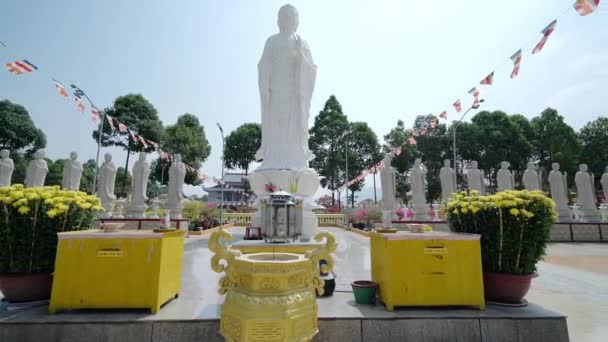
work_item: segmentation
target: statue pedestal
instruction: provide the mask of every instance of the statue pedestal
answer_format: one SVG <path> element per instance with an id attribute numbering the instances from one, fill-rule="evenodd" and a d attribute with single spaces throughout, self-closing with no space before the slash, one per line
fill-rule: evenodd
<path id="1" fill-rule="evenodd" d="M 145 218 L 145 211 L 146 211 L 148 207 L 145 203 L 139 204 L 134 204 L 132 203 L 128 208 L 127 216 L 130 218 L 140 219 L 141 218 Z"/>
<path id="2" fill-rule="evenodd" d="M 428 218 L 428 213 L 429 209 L 426 203 L 413 203 L 414 220 L 427 220 Z"/>
<path id="3" fill-rule="evenodd" d="M 382 218 L 383 224 L 383 228 L 392 228 L 393 210 L 382 210 L 383 216 L 383 220 Z"/>
<path id="4" fill-rule="evenodd" d="M 312 201 L 312 197 L 316 192 L 320 186 L 320 177 L 314 169 L 297 169 L 293 170 L 281 169 L 258 169 L 248 176 L 252 191 L 258 196 L 258 200 L 262 200 L 268 198 L 270 193 L 266 191 L 266 186 L 270 184 L 289 193 L 302 200 L 302 211 L 301 226 L 295 229 L 295 234 L 301 234 L 300 241 L 309 241 L 318 226 L 316 215 L 313 211 L 315 207 Z M 261 210 L 258 210 L 253 219 L 253 226 L 264 226 L 263 216 L 261 218 Z M 259 203 L 257 208 L 260 209 Z"/>

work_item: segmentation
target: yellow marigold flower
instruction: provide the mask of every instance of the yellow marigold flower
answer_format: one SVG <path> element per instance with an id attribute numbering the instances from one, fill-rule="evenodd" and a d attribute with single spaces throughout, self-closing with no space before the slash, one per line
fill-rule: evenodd
<path id="1" fill-rule="evenodd" d="M 432 227 L 428 225 L 425 225 L 423 229 L 425 232 L 429 232 L 432 231 Z"/>
<path id="2" fill-rule="evenodd" d="M 18 208 L 18 210 L 19 214 L 23 215 L 27 214 L 30 210 L 30 207 L 26 206 L 22 206 Z"/>
<path id="3" fill-rule="evenodd" d="M 36 193 L 30 193 L 26 195 L 27 199 L 28 199 L 33 201 L 38 200 L 40 199 L 40 195 Z"/>
<path id="4" fill-rule="evenodd" d="M 104 208 L 99 205 L 95 205 L 90 209 L 97 211 L 104 211 Z"/>
<path id="5" fill-rule="evenodd" d="M 460 212 L 464 214 L 468 213 L 468 208 L 466 207 L 462 207 L 460 210 Z"/>
<path id="6" fill-rule="evenodd" d="M 11 197 L 15 199 L 19 199 L 24 197 L 24 192 L 22 191 L 13 191 L 10 195 Z"/>
<path id="7" fill-rule="evenodd" d="M 531 218 L 535 216 L 534 215 L 533 213 L 528 211 L 524 209 L 522 209 L 521 212 L 521 214 L 527 218 Z"/>
<path id="8" fill-rule="evenodd" d="M 40 197 L 45 200 L 50 198 L 52 197 L 52 193 L 49 191 L 44 191 L 40 193 Z"/>
<path id="9" fill-rule="evenodd" d="M 49 218 L 53 218 L 59 214 L 59 212 L 55 209 L 51 209 L 47 211 L 47 215 Z"/>
<path id="10" fill-rule="evenodd" d="M 55 209 L 56 209 L 60 212 L 64 212 L 68 210 L 70 208 L 67 205 L 63 204 L 57 204 L 56 206 L 55 204 Z"/>
<path id="11" fill-rule="evenodd" d="M 15 200 L 11 197 L 7 197 L 9 196 L 5 197 L 2 199 L 3 203 L 8 204 L 10 204 Z"/>
<path id="12" fill-rule="evenodd" d="M 459 213 L 458 209 L 456 209 L 451 213 L 455 214 L 459 214 Z"/>
<path id="13" fill-rule="evenodd" d="M 15 189 L 20 189 L 24 188 L 24 185 L 22 184 L 13 184 L 11 187 Z"/>
<path id="14" fill-rule="evenodd" d="M 52 205 L 53 203 L 53 199 L 49 198 L 48 198 L 44 200 L 44 204 L 48 205 Z"/>
<path id="15" fill-rule="evenodd" d="M 516 216 L 521 212 L 516 208 L 511 208 L 509 211 L 510 214 L 514 216 Z"/>
<path id="16" fill-rule="evenodd" d="M 469 210 L 474 214 L 476 214 L 480 209 L 479 207 L 475 206 L 469 206 Z"/>
<path id="17" fill-rule="evenodd" d="M 92 207 L 92 204 L 84 202 L 76 202 L 76 204 L 79 208 L 84 210 L 87 209 L 88 209 Z"/>

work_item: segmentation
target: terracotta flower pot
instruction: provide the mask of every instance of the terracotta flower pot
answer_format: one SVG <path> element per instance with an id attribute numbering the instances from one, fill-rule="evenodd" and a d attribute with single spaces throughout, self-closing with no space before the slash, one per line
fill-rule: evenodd
<path id="1" fill-rule="evenodd" d="M 532 278 L 539 276 L 536 273 L 527 275 L 517 275 L 505 273 L 484 272 L 483 275 L 485 296 L 488 300 L 497 302 L 515 304 L 521 304 L 524 298 L 528 292 L 530 287 Z"/>
<path id="2" fill-rule="evenodd" d="M 49 299 L 51 294 L 52 282 L 53 278 L 52 273 L 5 273 L 0 275 L 0 291 L 9 302 L 25 302 Z"/>

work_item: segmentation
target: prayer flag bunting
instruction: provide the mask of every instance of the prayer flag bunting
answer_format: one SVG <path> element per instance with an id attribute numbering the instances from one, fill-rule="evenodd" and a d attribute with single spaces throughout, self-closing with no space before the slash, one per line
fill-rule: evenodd
<path id="1" fill-rule="evenodd" d="M 408 140 L 408 143 L 412 145 L 416 145 L 416 139 L 414 137 L 410 137 Z"/>
<path id="2" fill-rule="evenodd" d="M 79 97 L 76 96 L 75 99 L 76 104 L 77 108 L 80 112 L 84 112 L 85 108 L 85 106 L 84 104 Z"/>
<path id="3" fill-rule="evenodd" d="M 60 82 L 54 79 L 53 79 L 55 86 L 59 94 L 66 100 L 70 97 L 65 89 L 64 85 Z"/>
<path id="4" fill-rule="evenodd" d="M 549 37 L 554 30 L 556 25 L 557 20 L 553 20 L 550 24 L 545 27 L 541 32 L 543 36 L 539 42 L 536 45 L 531 54 L 535 54 L 540 52 L 544 46 Z"/>
<path id="5" fill-rule="evenodd" d="M 436 128 L 437 124 L 437 121 L 433 119 L 433 120 L 430 121 L 430 127 L 432 128 Z"/>
<path id="6" fill-rule="evenodd" d="M 137 142 L 139 139 L 138 140 L 138 135 L 134 133 L 135 132 L 129 130 L 129 133 L 133 141 L 133 142 Z"/>
<path id="7" fill-rule="evenodd" d="M 509 58 L 513 61 L 514 66 L 513 70 L 511 74 L 511 78 L 513 78 L 517 76 L 519 72 L 522 56 L 522 50 L 520 49 Z"/>
<path id="8" fill-rule="evenodd" d="M 478 88 L 474 87 L 472 88 L 467 92 L 475 98 L 475 100 L 479 100 L 478 99 L 480 92 L 476 89 Z"/>
<path id="9" fill-rule="evenodd" d="M 448 120 L 447 119 L 447 111 L 443 111 L 439 116 L 440 118 Z"/>
<path id="10" fill-rule="evenodd" d="M 127 126 L 122 123 L 118 122 L 119 131 L 123 133 L 128 131 L 128 130 Z"/>
<path id="11" fill-rule="evenodd" d="M 114 121 L 111 116 L 110 116 L 106 114 L 106 117 L 108 122 L 110 126 L 113 131 L 116 131 L 116 127 L 114 123 Z"/>
<path id="12" fill-rule="evenodd" d="M 454 102 L 453 105 L 457 112 L 460 113 L 462 110 L 462 108 L 460 100 L 458 100 Z"/>
<path id="13" fill-rule="evenodd" d="M 91 112 L 92 116 L 92 120 L 93 122 L 97 122 L 99 118 L 99 112 L 97 108 L 93 106 L 92 105 Z"/>
<path id="14" fill-rule="evenodd" d="M 402 151 L 401 147 L 398 147 L 394 149 L 394 155 L 396 156 L 400 155 Z"/>
<path id="15" fill-rule="evenodd" d="M 417 130 L 413 130 L 412 132 L 412 136 L 416 137 L 420 135 L 420 134 Z"/>
<path id="16" fill-rule="evenodd" d="M 144 148 L 148 148 L 148 144 L 146 143 L 146 139 L 142 138 L 144 137 L 139 136 L 138 137 Z"/>
<path id="17" fill-rule="evenodd" d="M 576 0 L 575 4 L 573 6 L 579 15 L 584 16 L 585 16 L 595 11 L 596 9 L 599 5 L 600 0 Z"/>
<path id="18" fill-rule="evenodd" d="M 494 71 L 492 71 L 492 72 L 485 77 L 485 78 L 480 81 L 480 84 L 485 85 L 492 85 L 493 83 Z"/>
<path id="19" fill-rule="evenodd" d="M 165 160 L 169 159 L 169 157 L 168 153 L 162 150 L 161 150 L 159 154 L 161 159 Z"/>
<path id="20" fill-rule="evenodd" d="M 10 63 L 7 63 L 6 65 L 9 71 L 17 75 L 34 71 L 38 69 L 37 67 L 30 62 L 24 59 L 23 60 Z"/>

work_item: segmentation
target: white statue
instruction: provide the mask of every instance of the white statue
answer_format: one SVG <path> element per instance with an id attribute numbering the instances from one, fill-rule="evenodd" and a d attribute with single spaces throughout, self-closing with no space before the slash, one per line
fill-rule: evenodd
<path id="1" fill-rule="evenodd" d="M 14 165 L 13 161 L 10 157 L 10 152 L 6 149 L 2 149 L 0 152 L 0 187 L 6 187 L 11 185 L 12 176 L 14 169 Z"/>
<path id="2" fill-rule="evenodd" d="M 288 4 L 280 8 L 278 15 L 278 24 L 280 32 L 267 39 L 261 59 L 258 65 L 258 79 L 261 102 L 262 122 L 262 141 L 260 149 L 256 152 L 256 159 L 264 159 L 258 170 L 267 169 L 308 169 L 308 162 L 315 157 L 308 148 L 308 126 L 310 103 L 315 84 L 316 72 L 316 66 L 313 62 L 310 50 L 304 40 L 296 33 L 299 22 L 297 9 L 293 6 Z"/>
<path id="3" fill-rule="evenodd" d="M 478 169 L 478 165 L 477 161 L 472 161 L 470 164 L 470 168 L 466 170 L 467 179 L 469 188 L 469 190 L 473 190 L 478 191 L 479 195 L 484 195 L 484 183 L 483 181 L 484 175 L 483 171 Z"/>
<path id="4" fill-rule="evenodd" d="M 581 206 L 581 210 L 584 217 L 592 217 L 598 214 L 594 196 L 595 192 L 593 186 L 592 177 L 587 171 L 588 167 L 587 164 L 579 164 L 579 170 L 575 176 L 575 182 L 577 189 L 577 203 Z"/>
<path id="5" fill-rule="evenodd" d="M 70 152 L 70 158 L 65 161 L 63 165 L 63 169 L 62 188 L 68 190 L 79 190 L 83 168 L 81 163 L 77 159 L 77 152 Z"/>
<path id="6" fill-rule="evenodd" d="M 605 168 L 605 173 L 602 175 L 601 180 L 601 184 L 603 189 L 604 199 L 604 203 L 608 203 L 608 167 Z"/>
<path id="7" fill-rule="evenodd" d="M 522 182 L 526 190 L 540 190 L 540 181 L 539 176 L 535 169 L 535 164 L 534 162 L 530 162 L 527 164 L 527 168 L 524 172 L 522 178 Z"/>
<path id="8" fill-rule="evenodd" d="M 412 196 L 412 203 L 414 212 L 417 219 L 426 219 L 428 214 L 428 209 L 426 201 L 425 181 L 426 177 L 426 168 L 423 166 L 420 158 L 417 158 L 410 172 L 410 184 Z"/>
<path id="9" fill-rule="evenodd" d="M 382 195 L 382 210 L 392 211 L 396 209 L 395 193 L 396 185 L 396 171 L 391 165 L 392 158 L 388 154 L 384 160 L 385 167 L 380 171 L 380 175 Z"/>
<path id="10" fill-rule="evenodd" d="M 562 174 L 559 170 L 561 166 L 557 163 L 552 163 L 552 169 L 548 176 L 548 181 L 550 185 L 551 197 L 556 204 L 556 210 L 558 214 L 562 219 L 565 218 L 570 217 L 570 212 L 568 207 L 567 186 L 567 177 L 566 173 Z"/>
<path id="11" fill-rule="evenodd" d="M 117 169 L 112 161 L 112 157 L 110 153 L 106 153 L 104 156 L 104 161 L 100 167 L 99 174 L 99 180 L 98 197 L 100 198 L 102 205 L 106 211 L 103 215 L 105 217 L 111 217 L 111 213 L 113 208 L 113 203 L 116 198 L 114 192 Z"/>
<path id="12" fill-rule="evenodd" d="M 181 154 L 176 154 L 175 159 L 169 170 L 168 195 L 167 206 L 171 211 L 171 219 L 181 219 L 181 203 L 183 199 L 183 187 L 186 174 L 186 169 L 185 165 L 181 160 Z"/>
<path id="13" fill-rule="evenodd" d="M 514 190 L 514 184 L 513 175 L 509 169 L 510 163 L 506 161 L 501 161 L 501 168 L 497 174 L 497 191 Z"/>
<path id="14" fill-rule="evenodd" d="M 455 173 L 453 169 L 451 168 L 449 159 L 444 159 L 444 166 L 440 170 L 440 175 L 439 173 L 440 178 L 442 193 L 442 200 L 445 201 L 452 197 L 453 193 L 456 192 Z"/>
<path id="15" fill-rule="evenodd" d="M 34 154 L 34 159 L 30 161 L 27 167 L 26 171 L 26 175 L 24 183 L 26 187 L 40 187 L 44 186 L 45 179 L 48 172 L 49 171 L 47 163 L 44 159 L 44 150 L 37 150 Z"/>
<path id="16" fill-rule="evenodd" d="M 130 215 L 135 218 L 143 218 L 147 206 L 145 203 L 149 198 L 146 196 L 148 180 L 150 173 L 150 168 L 149 164 L 146 160 L 146 152 L 139 152 L 139 160 L 134 163 L 132 170 L 132 188 L 131 201 L 129 209 Z"/>

